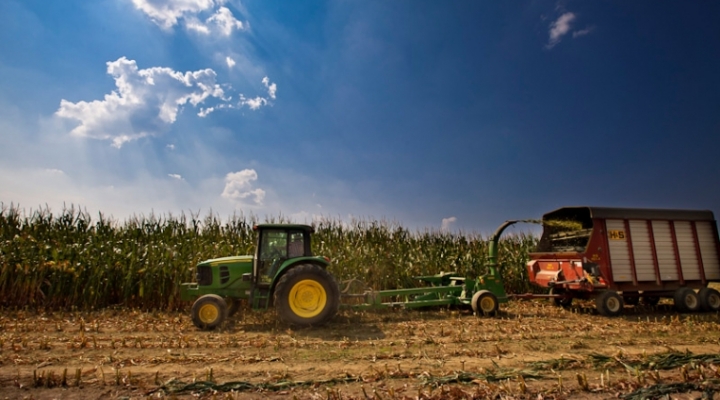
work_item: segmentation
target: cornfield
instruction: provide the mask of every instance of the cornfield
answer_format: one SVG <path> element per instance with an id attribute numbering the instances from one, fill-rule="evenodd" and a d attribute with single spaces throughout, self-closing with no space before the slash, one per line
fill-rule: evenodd
<path id="1" fill-rule="evenodd" d="M 25 307 L 59 309 L 93 309 L 118 305 L 149 310 L 182 308 L 178 293 L 178 283 L 194 281 L 194 265 L 203 259 L 253 253 L 255 237 L 252 227 L 260 221 L 258 216 L 234 215 L 224 221 L 211 213 L 203 218 L 196 214 L 134 216 L 121 223 L 99 214 L 94 220 L 86 211 L 74 206 L 67 207 L 56 216 L 47 207 L 28 212 L 0 203 L 0 305 L 7 307 Z M 355 221 L 348 223 L 332 220 L 314 222 L 313 252 L 333 259 L 331 271 L 340 281 L 355 278 L 376 289 L 390 289 L 418 285 L 412 276 L 451 272 L 470 275 L 484 272 L 487 244 L 480 235 L 463 235 L 437 231 L 411 232 L 397 224 L 384 221 Z M 499 262 L 508 293 L 522 293 L 535 290 L 528 282 L 524 265 L 529 251 L 538 241 L 530 234 L 507 235 L 500 241 Z M 281 217 L 271 217 L 262 222 L 287 222 Z"/>

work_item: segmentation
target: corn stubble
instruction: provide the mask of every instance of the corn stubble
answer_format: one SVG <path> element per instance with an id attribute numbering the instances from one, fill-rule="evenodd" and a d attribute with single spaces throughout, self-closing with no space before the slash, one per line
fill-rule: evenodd
<path id="1" fill-rule="evenodd" d="M 204 259 L 234 255 L 253 254 L 255 237 L 252 227 L 261 221 L 256 215 L 234 215 L 224 221 L 216 215 L 210 214 L 202 218 L 196 214 L 135 216 L 120 223 L 101 214 L 94 218 L 80 208 L 69 206 L 55 216 L 48 207 L 25 213 L 16 206 L 0 204 L 0 304 L 7 307 L 38 307 L 56 309 L 94 309 L 114 305 L 120 305 L 148 310 L 155 309 L 175 310 L 184 307 L 179 300 L 178 283 L 193 281 L 195 264 Z M 356 220 L 350 223 L 327 219 L 314 223 L 317 232 L 313 241 L 314 253 L 332 258 L 331 271 L 338 280 L 359 279 L 375 290 L 417 286 L 413 276 L 450 272 L 471 275 L 485 272 L 487 243 L 482 236 L 447 233 L 433 230 L 415 233 L 392 222 Z M 499 261 L 508 291 L 517 293 L 535 290 L 527 281 L 525 267 L 528 251 L 535 246 L 537 239 L 531 235 L 524 233 L 504 236 L 500 243 Z M 288 222 L 281 216 L 265 218 L 264 222 Z"/>

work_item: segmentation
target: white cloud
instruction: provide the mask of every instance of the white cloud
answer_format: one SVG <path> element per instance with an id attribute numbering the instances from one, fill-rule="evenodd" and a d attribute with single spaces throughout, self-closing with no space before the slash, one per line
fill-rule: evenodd
<path id="1" fill-rule="evenodd" d="M 457 218 L 453 216 L 452 217 L 444 218 L 442 219 L 441 228 L 442 231 L 448 231 L 451 227 L 457 220 Z"/>
<path id="2" fill-rule="evenodd" d="M 241 106 L 247 105 L 251 110 L 255 110 L 261 107 L 262 106 L 267 105 L 267 99 L 260 97 L 259 96 L 251 99 L 248 99 L 243 96 L 241 96 L 239 104 Z"/>
<path id="3" fill-rule="evenodd" d="M 178 174 L 168 174 L 168 176 L 174 179 L 179 180 L 183 180 L 182 176 Z"/>
<path id="4" fill-rule="evenodd" d="M 167 148 L 172 151 L 172 150 L 176 150 L 174 149 L 176 148 L 174 144 L 167 144 L 166 147 Z"/>
<path id="5" fill-rule="evenodd" d="M 206 22 L 208 25 L 212 24 L 216 26 L 222 34 L 229 37 L 234 29 L 241 30 L 244 28 L 243 24 L 240 20 L 235 19 L 232 13 L 228 8 L 224 7 L 219 7 L 215 14 L 208 18 Z"/>
<path id="6" fill-rule="evenodd" d="M 255 189 L 252 188 L 253 184 L 252 183 L 258 179 L 258 175 L 254 169 L 245 169 L 241 171 L 228 173 L 225 178 L 225 187 L 221 195 L 224 198 L 242 203 L 249 200 L 258 205 L 262 205 L 265 195 L 265 191 L 259 188 Z"/>
<path id="7" fill-rule="evenodd" d="M 579 37 L 584 36 L 590 33 L 594 30 L 594 27 L 592 26 L 589 27 L 581 30 L 575 31 L 573 32 L 572 37 L 575 38 Z"/>
<path id="8" fill-rule="evenodd" d="M 207 35 L 214 33 L 224 36 L 230 36 L 234 30 L 242 30 L 246 28 L 245 24 L 235 18 L 231 10 L 223 6 L 226 0 L 132 0 L 136 8 L 146 14 L 161 28 L 168 30 L 177 25 L 182 23 L 186 29 Z M 209 14 L 208 18 L 200 18 Z"/>
<path id="9" fill-rule="evenodd" d="M 255 110 L 269 102 L 261 96 L 250 100 L 239 94 L 240 101 L 235 105 L 229 103 L 230 98 L 216 81 L 216 74 L 212 69 L 184 72 L 180 72 L 164 67 L 154 67 L 146 69 L 139 69 L 135 61 L 122 57 L 115 61 L 107 63 L 108 73 L 114 77 L 117 89 L 104 96 L 103 100 L 71 102 L 63 99 L 55 115 L 64 118 L 79 121 L 79 125 L 71 130 L 71 135 L 78 137 L 92 138 L 112 141 L 113 146 L 120 148 L 124 143 L 144 137 L 159 134 L 175 122 L 178 114 L 183 106 L 189 104 L 195 107 L 211 99 L 218 104 L 207 107 L 201 107 L 198 116 L 203 117 L 215 110 L 237 108 L 247 105 L 250 109 Z M 268 85 L 265 77 L 263 81 L 270 95 L 274 100 L 276 88 L 275 84 Z"/>
<path id="10" fill-rule="evenodd" d="M 216 3 L 214 0 L 132 0 L 135 7 L 145 13 L 157 24 L 165 29 L 169 29 L 178 23 L 178 19 L 183 19 L 186 14 L 196 14 L 215 7 Z"/>
<path id="11" fill-rule="evenodd" d="M 236 64 L 235 59 L 234 61 L 230 56 L 226 57 L 226 62 L 228 66 L 228 68 L 233 68 Z"/>
<path id="12" fill-rule="evenodd" d="M 567 12 L 562 15 L 550 25 L 549 38 L 549 43 L 545 46 L 549 49 L 555 46 L 560 42 L 562 37 L 568 33 L 571 29 L 571 25 L 576 17 L 574 13 L 570 12 Z"/>
<path id="13" fill-rule="evenodd" d="M 269 97 L 273 99 L 277 98 L 276 97 L 277 85 L 274 83 L 270 83 L 269 79 L 267 76 L 262 79 L 263 86 L 264 84 L 266 88 L 267 88 Z"/>

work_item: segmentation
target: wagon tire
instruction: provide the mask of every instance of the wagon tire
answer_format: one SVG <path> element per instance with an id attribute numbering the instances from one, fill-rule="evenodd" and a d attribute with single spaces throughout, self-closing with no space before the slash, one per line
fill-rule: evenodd
<path id="1" fill-rule="evenodd" d="M 324 324 L 334 317 L 338 311 L 340 303 L 340 290 L 335 278 L 325 269 L 315 264 L 302 264 L 292 268 L 280 278 L 274 292 L 274 304 L 279 317 L 286 324 L 297 326 L 315 326 Z"/>
<path id="2" fill-rule="evenodd" d="M 601 315 L 611 317 L 620 315 L 622 312 L 624 307 L 624 303 L 622 297 L 615 292 L 611 291 L 604 291 L 597 295 L 595 299 L 596 308 Z"/>
<path id="3" fill-rule="evenodd" d="M 644 305 L 651 306 L 657 306 L 660 300 L 660 297 L 656 296 L 643 296 L 642 298 L 642 302 Z"/>
<path id="4" fill-rule="evenodd" d="M 491 316 L 496 315 L 499 309 L 499 302 L 496 296 L 491 292 L 487 290 L 480 290 L 474 294 L 472 299 L 471 304 L 473 311 L 476 316 Z"/>
<path id="5" fill-rule="evenodd" d="M 687 287 L 683 287 L 676 290 L 673 298 L 675 307 L 677 311 L 682 312 L 694 312 L 699 310 L 701 305 L 699 295 L 692 289 Z"/>
<path id="6" fill-rule="evenodd" d="M 699 290 L 698 294 L 701 306 L 704 311 L 710 311 L 715 312 L 720 310 L 720 292 L 712 288 L 704 287 Z"/>
<path id="7" fill-rule="evenodd" d="M 191 315 L 193 324 L 198 328 L 202 330 L 212 330 L 221 325 L 227 317 L 228 313 L 228 306 L 225 300 L 220 296 L 213 294 L 208 294 L 200 297 L 195 301 L 191 309 Z"/>
<path id="8" fill-rule="evenodd" d="M 553 297 L 552 300 L 553 304 L 560 307 L 567 308 L 571 306 L 573 299 L 572 297 Z M 567 293 L 564 289 L 551 288 L 549 293 L 552 295 L 562 295 Z"/>

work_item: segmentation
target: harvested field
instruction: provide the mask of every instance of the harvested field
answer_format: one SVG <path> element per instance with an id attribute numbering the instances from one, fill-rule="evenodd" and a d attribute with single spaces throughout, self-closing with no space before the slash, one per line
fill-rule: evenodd
<path id="1" fill-rule="evenodd" d="M 117 308 L 98 312 L 67 312 L 1 311 L 0 322 L 0 398 L 205 398 L 232 399 L 279 398 L 296 399 L 441 399 L 484 398 L 566 399 L 645 398 L 712 398 L 712 390 L 720 388 L 720 315 L 708 313 L 678 314 L 665 302 L 654 308 L 626 308 L 623 318 L 607 318 L 595 314 L 589 302 L 566 310 L 542 301 L 518 301 L 503 305 L 500 317 L 478 319 L 465 310 L 356 312 L 345 310 L 324 328 L 292 329 L 277 323 L 274 314 L 244 310 L 221 330 L 210 332 L 197 331 L 186 313 L 148 313 Z"/>

